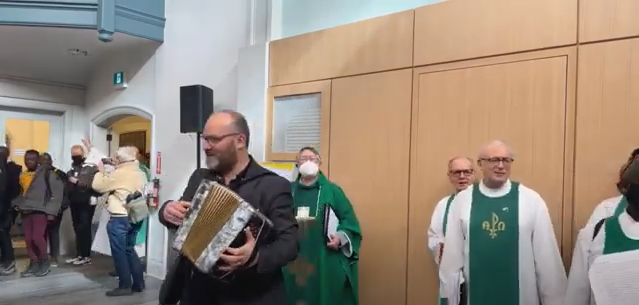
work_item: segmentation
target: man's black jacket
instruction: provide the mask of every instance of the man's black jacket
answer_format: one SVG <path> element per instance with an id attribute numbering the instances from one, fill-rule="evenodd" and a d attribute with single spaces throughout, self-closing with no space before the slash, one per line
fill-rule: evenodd
<path id="1" fill-rule="evenodd" d="M 22 167 L 12 161 L 7 162 L 7 163 L 0 165 L 0 220 L 5 220 L 7 216 L 11 216 L 12 201 L 19 196 L 21 191 L 20 184 L 20 176 L 22 169 Z"/>
<path id="2" fill-rule="evenodd" d="M 290 189 L 290 182 L 274 173 L 262 167 L 252 159 L 244 171 L 229 183 L 228 187 L 268 217 L 273 223 L 273 227 L 255 249 L 258 254 L 257 264 L 252 267 L 237 271 L 237 276 L 229 283 L 224 283 L 190 268 L 193 272 L 186 281 L 180 304 L 189 305 L 221 305 L 225 304 L 266 305 L 279 305 L 287 303 L 286 290 L 283 282 L 282 267 L 296 258 L 299 250 L 297 231 L 298 227 L 294 212 L 294 205 Z M 220 177 L 210 170 L 204 169 L 199 169 L 193 172 L 180 200 L 185 201 L 191 201 L 199 185 L 203 179 L 221 181 Z M 163 215 L 164 205 L 159 212 L 159 221 L 171 230 L 177 227 L 165 221 Z"/>
<path id="3" fill-rule="evenodd" d="M 82 164 L 80 165 L 73 165 L 71 169 L 66 174 L 67 177 L 74 177 L 81 181 L 77 184 L 67 183 L 65 189 L 65 196 L 70 204 L 79 204 L 90 205 L 92 195 L 93 196 L 100 196 L 90 188 L 80 183 L 86 181 L 91 181 L 95 175 L 99 170 L 96 166 Z"/>

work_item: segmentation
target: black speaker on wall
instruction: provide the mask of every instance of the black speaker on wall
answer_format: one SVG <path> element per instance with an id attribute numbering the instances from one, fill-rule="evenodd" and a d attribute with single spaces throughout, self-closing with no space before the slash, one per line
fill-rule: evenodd
<path id="1" fill-rule="evenodd" d="M 208 118 L 213 112 L 213 106 L 214 102 L 213 97 L 213 90 L 203 85 L 193 85 L 189 86 L 184 86 L 180 87 L 180 133 L 201 133 Z"/>

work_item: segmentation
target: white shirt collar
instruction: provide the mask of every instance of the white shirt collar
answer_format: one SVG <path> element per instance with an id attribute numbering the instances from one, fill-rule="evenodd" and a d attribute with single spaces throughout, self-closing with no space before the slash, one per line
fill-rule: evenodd
<path id="1" fill-rule="evenodd" d="M 507 180 L 500 188 L 494 189 L 489 188 L 484 184 L 483 179 L 479 184 L 479 189 L 484 195 L 495 198 L 504 196 L 509 193 L 511 188 L 512 184 L 510 180 Z"/>
<path id="2" fill-rule="evenodd" d="M 622 230 L 627 237 L 635 240 L 639 240 L 639 222 L 636 221 L 625 211 L 619 215 L 619 222 Z"/>

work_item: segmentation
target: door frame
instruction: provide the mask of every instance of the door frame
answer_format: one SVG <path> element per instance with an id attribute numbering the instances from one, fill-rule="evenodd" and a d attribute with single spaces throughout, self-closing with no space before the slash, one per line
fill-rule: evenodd
<path id="1" fill-rule="evenodd" d="M 107 147 L 106 139 L 107 129 L 118 120 L 130 116 L 136 116 L 148 119 L 151 123 L 151 128 L 150 169 L 152 173 L 155 173 L 157 159 L 153 157 L 157 152 L 155 141 L 156 136 L 155 129 L 155 117 L 152 111 L 136 106 L 116 106 L 102 111 L 90 119 L 89 129 L 89 133 L 94 145 L 103 151 L 106 151 Z M 169 233 L 164 226 L 160 224 L 156 217 L 150 217 L 148 222 L 147 239 L 145 253 L 148 275 L 158 278 L 163 279 L 167 271 L 169 253 L 172 249 L 169 240 Z M 160 257 L 151 257 L 153 251 L 149 251 L 155 243 L 162 243 L 160 247 L 164 250 Z M 158 231 L 162 232 L 162 239 L 151 238 L 152 234 Z"/>
<path id="2" fill-rule="evenodd" d="M 66 148 L 78 143 L 80 139 L 76 139 L 73 135 L 74 133 L 67 132 L 67 127 L 74 126 L 74 120 L 77 124 L 78 121 L 83 119 L 83 110 L 81 106 L 40 101 L 10 97 L 0 96 L 0 107 L 4 106 L 5 107 L 24 109 L 28 112 L 30 110 L 50 112 L 56 113 L 60 113 L 62 122 L 61 127 L 62 137 L 61 135 L 62 150 L 59 154 L 59 160 L 57 160 L 60 168 L 69 168 L 71 164 L 70 157 L 70 151 Z"/>

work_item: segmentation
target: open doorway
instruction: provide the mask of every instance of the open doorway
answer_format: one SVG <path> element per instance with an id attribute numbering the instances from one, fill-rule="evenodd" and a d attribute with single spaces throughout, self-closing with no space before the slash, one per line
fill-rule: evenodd
<path id="1" fill-rule="evenodd" d="M 99 130 L 94 135 L 92 140 L 96 149 L 106 155 L 113 156 L 119 147 L 126 146 L 133 146 L 137 148 L 139 152 L 138 160 L 149 181 L 152 179 L 150 171 L 150 153 L 152 149 L 152 123 L 150 119 L 142 116 L 125 114 L 121 114 L 113 117 L 98 125 Z M 106 231 L 106 224 L 109 218 L 107 213 L 103 209 L 98 209 L 94 218 L 94 240 L 92 250 L 98 253 L 110 256 L 110 248 Z M 146 260 L 148 229 L 148 221 L 145 221 L 138 235 L 136 242 L 136 250 L 139 256 Z M 104 136 L 104 141 L 98 137 Z"/>
<path id="2" fill-rule="evenodd" d="M 30 150 L 35 150 L 41 153 L 49 153 L 53 161 L 53 165 L 59 168 L 63 166 L 61 163 L 64 124 L 63 123 L 62 113 L 58 112 L 12 107 L 0 106 L 0 144 L 8 146 L 10 154 L 10 160 L 21 166 L 23 172 L 26 171 L 24 162 L 25 158 L 25 153 Z M 19 217 L 12 223 L 11 230 L 11 235 L 16 257 L 17 266 L 19 270 L 25 269 L 28 263 L 28 259 L 26 255 L 26 245 L 24 241 L 24 235 L 21 228 L 21 221 Z M 70 225 L 60 226 L 60 232 L 61 235 L 72 231 Z M 64 255 L 67 249 L 63 246 L 59 254 Z"/>

